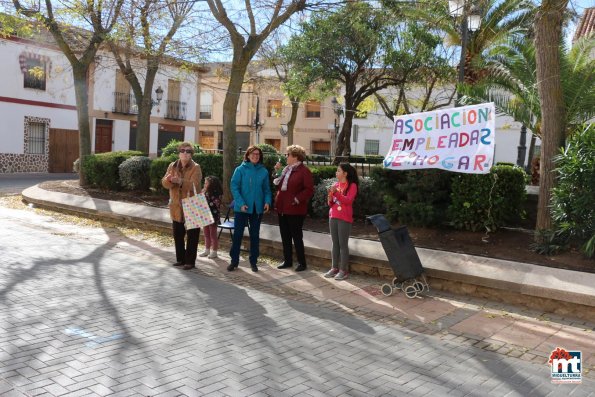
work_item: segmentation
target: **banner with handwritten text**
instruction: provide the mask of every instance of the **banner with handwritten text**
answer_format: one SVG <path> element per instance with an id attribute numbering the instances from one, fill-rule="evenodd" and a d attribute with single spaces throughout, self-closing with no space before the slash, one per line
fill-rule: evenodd
<path id="1" fill-rule="evenodd" d="M 406 115 L 396 117 L 393 132 L 391 146 L 388 153 L 383 162 L 385 168 L 398 170 L 437 168 L 455 172 L 484 174 L 489 172 L 493 162 L 495 143 L 495 108 L 493 103 L 481 104 Z"/>

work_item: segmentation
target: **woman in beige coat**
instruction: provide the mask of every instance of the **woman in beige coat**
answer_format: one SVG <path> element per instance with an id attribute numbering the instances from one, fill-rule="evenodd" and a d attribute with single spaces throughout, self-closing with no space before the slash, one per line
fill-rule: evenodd
<path id="1" fill-rule="evenodd" d="M 165 175 L 162 179 L 162 184 L 164 188 L 168 189 L 170 198 L 169 202 L 170 214 L 172 221 L 173 234 L 175 245 L 176 257 L 176 261 L 172 266 L 181 266 L 185 271 L 194 268 L 197 254 L 197 249 L 200 232 L 200 228 L 186 230 L 184 224 L 184 217 L 181 200 L 189 196 L 194 196 L 194 192 L 193 183 L 198 193 L 202 190 L 201 186 L 202 174 L 200 165 L 196 163 L 192 160 L 193 148 L 193 144 L 188 142 L 183 142 L 178 147 L 178 153 L 179 159 L 173 162 L 169 165 Z"/>

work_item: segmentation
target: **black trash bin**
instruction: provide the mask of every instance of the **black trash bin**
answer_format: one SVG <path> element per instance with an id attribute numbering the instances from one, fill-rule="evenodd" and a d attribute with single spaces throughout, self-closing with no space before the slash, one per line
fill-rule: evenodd
<path id="1" fill-rule="evenodd" d="M 412 298 L 416 296 L 424 290 L 430 290 L 424 275 L 424 270 L 416 250 L 409 234 L 406 226 L 402 226 L 392 229 L 387 219 L 381 214 L 377 214 L 366 217 L 377 228 L 379 235 L 379 239 L 387 256 L 387 258 L 395 276 L 392 284 L 384 284 L 382 287 L 383 294 L 388 296 L 392 294 L 394 289 L 402 289 L 408 297 Z"/>

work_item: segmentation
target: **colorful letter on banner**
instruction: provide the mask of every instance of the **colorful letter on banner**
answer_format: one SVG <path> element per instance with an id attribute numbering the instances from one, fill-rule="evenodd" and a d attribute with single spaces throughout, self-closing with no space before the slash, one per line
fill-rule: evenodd
<path id="1" fill-rule="evenodd" d="M 495 143 L 495 108 L 493 103 L 482 104 L 407 115 L 396 117 L 394 127 L 391 146 L 387 155 L 384 160 L 383 167 L 398 170 L 437 168 L 455 172 L 484 174 L 489 172 L 493 162 Z"/>

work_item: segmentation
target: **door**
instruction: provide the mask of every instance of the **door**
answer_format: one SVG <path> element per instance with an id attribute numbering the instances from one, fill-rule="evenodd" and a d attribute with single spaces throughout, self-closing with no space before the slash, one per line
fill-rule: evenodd
<path id="1" fill-rule="evenodd" d="M 49 129 L 49 164 L 48 171 L 51 173 L 66 173 L 73 172 L 73 163 L 79 156 L 79 135 L 78 130 L 58 129 Z"/>
<path id="2" fill-rule="evenodd" d="M 331 155 L 330 150 L 330 142 L 328 141 L 311 141 L 311 152 L 312 154 L 323 155 Z"/>
<path id="3" fill-rule="evenodd" d="M 137 121 L 130 121 L 129 140 L 129 150 L 136 150 L 136 146 L 137 128 Z"/>
<path id="4" fill-rule="evenodd" d="M 270 145 L 274 147 L 279 153 L 281 150 L 281 140 L 279 139 L 265 139 L 265 143 Z"/>
<path id="5" fill-rule="evenodd" d="M 171 125 L 165 124 L 159 124 L 158 131 L 158 150 L 157 152 L 158 156 L 161 156 L 162 150 L 170 141 L 175 140 L 180 142 L 184 141 L 185 130 L 184 126 Z"/>
<path id="6" fill-rule="evenodd" d="M 215 135 L 214 131 L 200 131 L 199 134 L 199 145 L 201 148 L 208 149 L 215 149 Z"/>
<path id="7" fill-rule="evenodd" d="M 96 119 L 95 138 L 95 153 L 101 153 L 108 152 L 112 151 L 112 120 L 104 120 Z"/>

